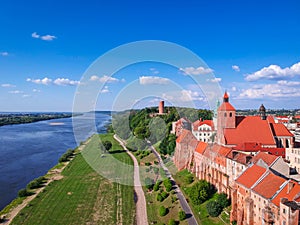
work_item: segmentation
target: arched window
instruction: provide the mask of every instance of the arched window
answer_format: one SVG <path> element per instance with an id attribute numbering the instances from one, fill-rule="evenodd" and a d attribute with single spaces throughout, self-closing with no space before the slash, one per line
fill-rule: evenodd
<path id="1" fill-rule="evenodd" d="M 232 117 L 232 112 L 230 112 L 229 116 Z"/>
<path id="2" fill-rule="evenodd" d="M 227 113 L 225 111 L 224 116 L 225 117 L 227 117 Z"/>

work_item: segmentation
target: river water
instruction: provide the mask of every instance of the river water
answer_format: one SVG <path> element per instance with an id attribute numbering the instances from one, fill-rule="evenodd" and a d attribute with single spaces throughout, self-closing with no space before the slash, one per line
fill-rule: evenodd
<path id="1" fill-rule="evenodd" d="M 26 124 L 14 125 L 9 125 L 0 127 L 0 210 L 3 208 L 17 196 L 18 190 L 26 187 L 26 184 L 35 178 L 46 174 L 49 169 L 56 165 L 60 156 L 70 148 L 75 148 L 77 144 L 74 137 L 72 122 L 72 118 L 63 118 Z M 76 123 L 77 141 L 83 141 L 94 133 L 105 133 L 106 130 L 104 126 L 110 122 L 111 118 L 110 114 L 100 113 L 95 113 L 95 126 L 91 129 L 89 123 L 94 118 L 94 114 L 87 113 L 83 115 L 76 117 Z"/>

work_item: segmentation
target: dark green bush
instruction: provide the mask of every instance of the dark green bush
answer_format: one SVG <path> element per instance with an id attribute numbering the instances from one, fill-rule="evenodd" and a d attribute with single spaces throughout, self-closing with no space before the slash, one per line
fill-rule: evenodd
<path id="1" fill-rule="evenodd" d="M 210 216 L 215 217 L 219 216 L 223 209 L 221 205 L 217 202 L 215 201 L 211 201 L 207 203 L 206 207 L 207 211 Z"/>
<path id="2" fill-rule="evenodd" d="M 168 221 L 168 225 L 176 225 L 176 221 L 173 219 L 171 219 Z"/>
<path id="3" fill-rule="evenodd" d="M 168 178 L 163 181 L 163 182 L 166 189 L 166 191 L 169 191 L 167 192 L 171 191 L 172 187 L 172 182 L 171 184 L 170 178 L 169 180 Z"/>
<path id="4" fill-rule="evenodd" d="M 168 209 L 163 206 L 160 206 L 159 210 L 159 214 L 160 216 L 164 216 L 168 214 Z"/>
<path id="5" fill-rule="evenodd" d="M 218 193 L 216 201 L 223 207 L 221 208 L 225 208 L 230 205 L 230 201 L 227 197 L 227 194 L 223 193 L 219 194 Z"/>
<path id="6" fill-rule="evenodd" d="M 18 191 L 18 197 L 25 197 L 30 195 L 31 193 L 26 190 L 28 189 L 22 189 Z"/>
<path id="7" fill-rule="evenodd" d="M 186 213 L 185 212 L 181 210 L 180 212 L 179 210 L 178 216 L 180 221 L 182 221 L 186 219 Z"/>

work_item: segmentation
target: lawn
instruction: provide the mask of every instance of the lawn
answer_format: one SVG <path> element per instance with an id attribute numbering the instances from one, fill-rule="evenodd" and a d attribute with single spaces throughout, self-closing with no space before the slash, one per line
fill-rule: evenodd
<path id="1" fill-rule="evenodd" d="M 129 165 L 133 164 L 131 158 L 123 151 L 121 147 L 113 138 L 111 134 L 100 135 L 94 135 L 82 152 L 77 154 L 73 160 L 67 166 L 62 173 L 63 179 L 51 183 L 32 201 L 23 209 L 13 221 L 12 224 L 76 224 L 134 224 L 135 218 L 135 208 L 133 187 L 113 182 L 102 175 L 125 183 L 132 184 L 133 169 Z M 112 149 L 110 154 L 106 153 L 104 158 L 99 149 L 99 136 L 102 140 L 110 140 L 113 144 Z M 120 164 L 123 168 L 115 167 Z M 97 168 L 96 172 L 93 168 Z"/>

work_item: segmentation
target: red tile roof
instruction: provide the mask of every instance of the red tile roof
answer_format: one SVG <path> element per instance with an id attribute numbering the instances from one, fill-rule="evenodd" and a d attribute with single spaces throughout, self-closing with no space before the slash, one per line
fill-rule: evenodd
<path id="1" fill-rule="evenodd" d="M 259 166 L 255 164 L 251 165 L 253 166 L 247 168 L 236 180 L 237 183 L 241 184 L 247 188 L 251 188 L 257 181 L 267 170 L 268 169 Z"/>
<path id="2" fill-rule="evenodd" d="M 241 164 L 247 165 L 250 161 L 249 159 L 252 159 L 253 156 L 248 154 L 243 153 L 234 151 L 232 151 L 227 155 L 227 159 L 228 158 L 237 162 Z M 250 158 L 247 158 L 248 157 Z"/>
<path id="3" fill-rule="evenodd" d="M 267 120 L 263 120 L 258 116 L 248 116 L 243 119 L 238 125 L 235 129 L 224 129 L 224 132 L 226 143 L 230 145 L 234 145 L 244 143 L 246 142 L 251 143 L 260 143 L 264 145 L 275 145 L 276 143 L 273 136 L 272 131 L 269 124 Z"/>
<path id="4" fill-rule="evenodd" d="M 294 201 L 299 201 L 300 187 L 300 186 L 297 182 L 290 180 L 288 182 L 282 189 L 275 197 L 272 201 L 275 205 L 279 206 L 280 204 L 280 199 L 282 198 L 286 198 L 290 201 L 296 200 Z"/>
<path id="5" fill-rule="evenodd" d="M 235 111 L 235 108 L 228 102 L 223 102 L 218 109 L 218 111 Z"/>
<path id="6" fill-rule="evenodd" d="M 288 136 L 292 137 L 293 135 L 283 124 L 277 123 L 273 123 L 272 122 L 271 127 L 273 131 L 275 136 Z"/>
<path id="7" fill-rule="evenodd" d="M 198 120 L 193 123 L 193 127 L 195 131 L 198 130 L 198 127 L 204 125 L 204 124 L 209 126 L 213 129 L 211 130 L 214 130 L 214 127 L 213 120 L 208 120 L 200 121 L 202 120 Z"/>
<path id="8" fill-rule="evenodd" d="M 187 138 L 186 137 L 191 134 L 192 135 L 190 131 L 185 129 L 184 128 L 181 134 L 180 134 L 176 140 L 177 143 L 183 143 L 187 141 Z"/>
<path id="9" fill-rule="evenodd" d="M 208 144 L 204 142 L 199 141 L 195 151 L 201 154 L 203 154 Z"/>
<path id="10" fill-rule="evenodd" d="M 259 159 L 263 160 L 268 166 L 271 166 L 273 162 L 275 162 L 276 161 L 278 157 L 264 152 L 260 152 L 254 156 L 251 161 L 255 164 Z"/>
<path id="11" fill-rule="evenodd" d="M 254 191 L 265 198 L 269 199 L 273 196 L 274 196 L 277 191 L 279 190 L 281 185 L 286 181 L 285 179 L 270 172 L 269 173 L 269 174 L 264 177 L 253 189 L 253 191 Z"/>

